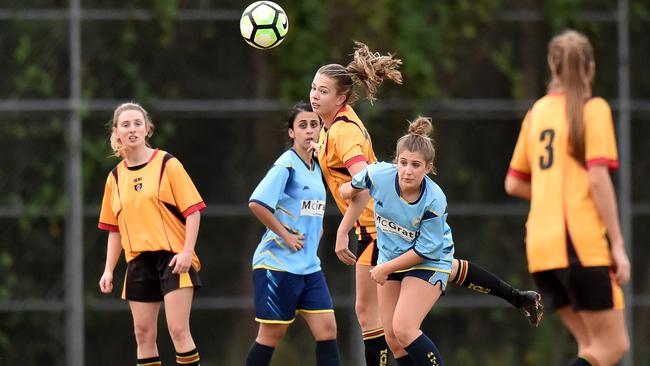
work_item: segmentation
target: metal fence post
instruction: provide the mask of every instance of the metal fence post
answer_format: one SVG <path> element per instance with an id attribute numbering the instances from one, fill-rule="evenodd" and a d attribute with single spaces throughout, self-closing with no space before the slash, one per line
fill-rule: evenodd
<path id="1" fill-rule="evenodd" d="M 618 47 L 618 111 L 620 163 L 619 178 L 619 202 L 622 234 L 626 242 L 627 251 L 631 262 L 633 258 L 633 239 L 632 222 L 633 218 L 631 198 L 631 147 L 630 87 L 629 54 L 629 6 L 627 0 L 619 0 L 617 12 Z M 633 336 L 634 330 L 633 326 L 634 306 L 635 308 L 632 280 L 624 288 L 627 304 L 625 311 L 626 320 L 630 339 L 630 349 L 622 361 L 622 366 L 632 366 L 634 358 Z"/>
<path id="2" fill-rule="evenodd" d="M 70 85 L 70 113 L 67 127 L 67 151 L 65 175 L 65 185 L 67 204 L 65 258 L 65 340 L 65 364 L 71 366 L 84 366 L 84 312 L 83 289 L 83 244 L 82 229 L 83 221 L 81 158 L 81 122 L 80 118 L 81 98 L 81 57 L 80 0 L 70 0 L 69 7 L 69 33 Z"/>

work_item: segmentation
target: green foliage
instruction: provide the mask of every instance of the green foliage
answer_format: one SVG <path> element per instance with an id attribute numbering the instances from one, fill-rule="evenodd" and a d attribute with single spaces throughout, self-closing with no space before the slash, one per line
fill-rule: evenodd
<path id="1" fill-rule="evenodd" d="M 14 76 L 15 93 L 19 95 L 29 94 L 30 91 L 41 97 L 52 95 L 52 80 L 46 71 L 39 65 L 31 60 L 33 52 L 31 38 L 26 34 L 21 37 L 17 48 L 14 53 L 14 57 L 18 66 L 25 71 Z"/>
<path id="2" fill-rule="evenodd" d="M 159 41 L 162 45 L 171 46 L 174 39 L 174 27 L 179 8 L 179 0 L 160 0 L 153 3 L 156 16 L 157 24 L 160 29 L 160 34 Z"/>
<path id="3" fill-rule="evenodd" d="M 526 97 L 524 88 L 525 78 L 523 72 L 518 69 L 514 63 L 512 44 L 504 40 L 500 45 L 494 48 L 490 55 L 493 63 L 498 70 L 510 79 L 512 97 L 516 99 L 522 99 Z"/>
<path id="4" fill-rule="evenodd" d="M 524 217 L 453 217 L 454 203 L 507 202 L 501 186 L 521 116 L 512 116 L 512 121 L 451 120 L 426 106 L 440 98 L 529 98 L 542 93 L 546 77 L 545 46 L 551 35 L 571 25 L 588 33 L 594 41 L 599 63 L 597 87 L 610 97 L 616 95 L 616 37 L 612 23 L 586 23 L 578 14 L 584 10 L 615 11 L 612 0 L 555 0 L 510 4 L 503 0 L 434 1 L 430 0 L 304 0 L 280 2 L 290 18 L 290 30 L 282 46 L 264 52 L 247 47 L 239 36 L 236 22 L 179 22 L 180 9 L 242 10 L 249 1 L 226 0 L 136 0 L 127 3 L 115 0 L 84 0 L 83 7 L 149 9 L 155 16 L 153 20 L 89 21 L 82 22 L 82 94 L 84 99 L 135 100 L 149 107 L 158 99 L 210 99 L 279 98 L 287 103 L 308 99 L 310 82 L 319 66 L 329 63 L 348 64 L 354 40 L 365 42 L 374 52 L 392 53 L 403 60 L 404 85 L 382 84 L 376 106 L 361 101 L 357 107 L 372 133 L 377 155 L 389 160 L 396 138 L 417 113 L 433 116 L 436 123 L 438 180 L 450 199 L 450 218 L 459 255 L 484 265 L 518 287 L 533 286 L 526 272 L 522 241 Z M 63 237 L 66 207 L 64 180 L 67 113 L 5 114 L 0 120 L 0 205 L 19 209 L 23 214 L 15 218 L 0 218 L 0 300 L 33 298 L 62 300 Z M 285 140 L 280 113 L 174 114 L 151 110 L 157 128 L 151 144 L 179 154 L 209 204 L 243 203 Z M 512 308 L 476 309 L 435 308 L 423 327 L 441 347 L 448 365 L 479 366 L 565 364 L 576 349 L 557 317 L 547 316 L 539 329 L 532 330 Z M 67 99 L 69 66 L 66 22 L 1 21 L 0 49 L 4 56 L 0 64 L 5 76 L 0 82 L 2 98 Z M 249 274 L 249 256 L 262 227 L 249 217 L 211 218 L 203 222 L 198 250 L 205 265 L 206 292 L 211 295 L 250 296 L 249 278 L 239 278 L 239 273 Z M 30 358 L 22 364 L 61 364 L 62 324 L 57 313 L 0 314 L 0 355 L 24 355 L 16 344 L 29 344 Z M 206 365 L 217 364 L 215 354 L 224 355 L 222 364 L 240 364 L 257 330 L 250 310 L 194 311 L 201 321 L 195 327 L 200 347 L 206 349 Z M 117 161 L 111 154 L 105 125 L 112 111 L 83 110 L 83 201 L 96 209 L 107 174 Z M 352 307 L 342 307 L 339 298 L 353 292 L 349 269 L 340 266 L 330 248 L 337 217 L 328 220 L 320 255 L 336 301 L 341 349 L 347 362 L 358 345 L 358 329 Z M 129 363 L 134 349 L 128 312 L 90 311 L 87 316 L 87 342 L 95 347 L 88 357 L 93 361 L 116 357 L 115 349 L 129 349 L 118 362 Z M 635 95 L 647 97 L 650 78 L 643 61 L 646 56 L 649 7 L 646 0 L 630 0 Z M 90 306 L 98 303 L 96 281 L 103 265 L 105 234 L 96 232 L 96 214 L 84 220 L 86 295 Z M 276 364 L 299 364 L 312 355 L 313 341 L 305 324 L 299 320 L 276 353 Z M 508 6 L 536 8 L 543 11 L 543 20 L 533 25 L 500 21 L 499 14 Z M 639 364 L 648 364 L 647 327 L 639 326 L 637 344 Z M 26 2 L 11 0 L 7 7 L 66 7 L 62 1 L 33 0 Z M 647 166 L 648 147 L 644 140 L 633 142 L 636 165 Z M 411 109 L 396 111 L 382 108 L 382 100 L 412 100 Z M 633 197 L 648 197 L 643 170 L 638 170 Z M 648 276 L 639 261 L 637 287 L 647 291 Z M 646 310 L 637 316 L 641 325 L 650 324 Z M 451 288 L 450 295 L 468 295 L 465 289 Z M 643 139 L 645 127 L 637 127 L 634 138 Z M 160 348 L 163 353 L 171 349 L 168 339 Z M 526 58 L 529 49 L 539 50 L 538 54 Z M 107 338 L 116 342 L 103 348 Z M 161 338 L 167 337 L 161 323 Z"/>
<path id="5" fill-rule="evenodd" d="M 311 82 L 318 67 L 327 62 L 326 57 L 326 24 L 324 20 L 327 16 L 325 9 L 325 2 L 318 0 L 303 0 L 296 4 L 283 7 L 289 19 L 289 31 L 287 37 L 281 46 L 283 49 L 269 51 L 272 62 L 279 75 L 281 75 L 279 96 L 288 103 L 298 100 L 308 100 Z M 314 47 L 314 45 L 322 45 L 322 47 Z"/>
<path id="6" fill-rule="evenodd" d="M 553 0 L 549 1 L 545 1 L 544 4 L 545 9 L 544 10 L 550 23 L 551 28 L 554 32 L 558 32 L 567 27 L 567 24 L 575 23 L 578 19 L 577 14 L 580 9 L 581 0 Z"/>

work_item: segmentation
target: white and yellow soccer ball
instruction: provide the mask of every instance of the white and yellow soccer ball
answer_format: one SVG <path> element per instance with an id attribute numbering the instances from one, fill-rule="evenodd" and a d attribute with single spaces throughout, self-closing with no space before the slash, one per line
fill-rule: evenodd
<path id="1" fill-rule="evenodd" d="M 247 43 L 252 46 L 259 49 L 269 49 L 278 46 L 284 39 L 287 33 L 289 24 L 287 15 L 281 7 L 275 3 L 270 1 L 258 1 L 249 5 L 244 11 L 240 20 L 240 28 L 241 34 Z"/>

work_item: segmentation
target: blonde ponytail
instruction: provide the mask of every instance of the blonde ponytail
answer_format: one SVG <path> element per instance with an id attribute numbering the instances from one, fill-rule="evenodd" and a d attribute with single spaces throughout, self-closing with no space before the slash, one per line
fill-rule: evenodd
<path id="1" fill-rule="evenodd" d="M 569 125 L 569 137 L 570 155 L 583 165 L 585 160 L 584 124 L 583 119 L 584 104 L 592 96 L 591 83 L 593 76 L 591 71 L 594 63 L 593 50 L 588 38 L 581 33 L 571 30 L 567 30 L 552 39 L 549 45 L 548 61 L 553 77 L 548 90 L 561 88 L 565 94 L 566 106 L 566 114 Z"/>
<path id="2" fill-rule="evenodd" d="M 322 66 L 316 73 L 332 78 L 336 81 L 336 89 L 338 95 L 345 95 L 347 104 L 352 105 L 359 99 L 354 89 L 354 85 L 361 85 L 366 93 L 366 97 L 371 103 L 376 100 L 375 95 L 379 87 L 384 79 L 389 79 L 398 84 L 402 84 L 402 76 L 399 67 L 402 63 L 401 59 L 394 58 L 394 56 L 390 54 L 382 56 L 379 53 L 370 51 L 366 45 L 360 42 L 355 42 L 353 59 L 346 67 L 339 64 L 330 64 Z"/>

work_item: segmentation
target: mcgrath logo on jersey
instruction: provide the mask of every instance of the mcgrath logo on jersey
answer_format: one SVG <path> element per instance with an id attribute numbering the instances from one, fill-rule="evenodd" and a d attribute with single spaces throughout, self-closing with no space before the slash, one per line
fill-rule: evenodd
<path id="1" fill-rule="evenodd" d="M 301 207 L 300 216 L 312 216 L 323 217 L 325 208 L 325 201 L 321 200 L 301 200 Z"/>
<path id="2" fill-rule="evenodd" d="M 376 219 L 377 225 L 383 232 L 395 234 L 410 242 L 416 239 L 419 234 L 419 232 L 409 230 L 388 219 L 378 215 L 376 215 Z"/>
<path id="3" fill-rule="evenodd" d="M 134 179 L 134 187 L 135 191 L 140 192 L 142 189 L 142 177 L 139 177 Z"/>

